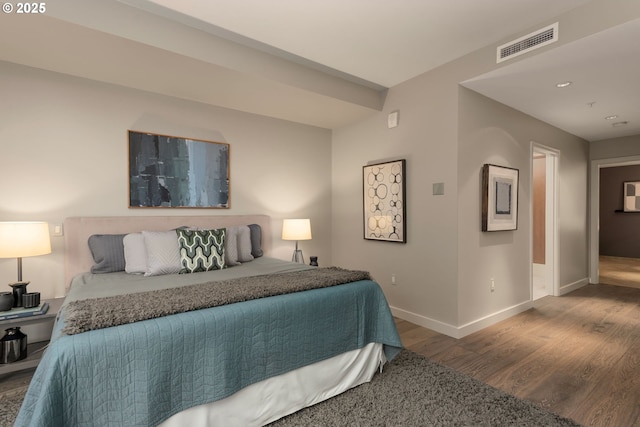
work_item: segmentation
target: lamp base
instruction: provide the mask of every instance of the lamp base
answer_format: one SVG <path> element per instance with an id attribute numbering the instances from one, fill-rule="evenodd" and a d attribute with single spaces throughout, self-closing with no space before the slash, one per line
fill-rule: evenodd
<path id="1" fill-rule="evenodd" d="M 293 251 L 292 262 L 301 263 L 305 264 L 304 257 L 302 251 L 303 250 L 297 249 Z"/>
<path id="2" fill-rule="evenodd" d="M 27 293 L 27 285 L 31 282 L 25 281 L 14 282 L 9 284 L 13 289 L 12 293 L 14 298 L 13 307 L 22 307 L 22 295 Z"/>

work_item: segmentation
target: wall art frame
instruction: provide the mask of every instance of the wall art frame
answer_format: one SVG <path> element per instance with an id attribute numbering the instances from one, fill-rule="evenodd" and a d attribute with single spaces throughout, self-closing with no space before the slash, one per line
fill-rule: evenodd
<path id="1" fill-rule="evenodd" d="M 128 130 L 129 152 L 129 208 L 229 208 L 229 188 L 230 184 L 229 157 L 229 144 L 211 141 L 201 140 Z"/>
<path id="2" fill-rule="evenodd" d="M 628 181 L 623 183 L 624 191 L 624 201 L 623 212 L 640 212 L 640 181 Z"/>
<path id="3" fill-rule="evenodd" d="M 406 243 L 406 159 L 400 159 L 392 161 L 370 164 L 363 166 L 363 223 L 364 239 L 373 240 Z"/>
<path id="4" fill-rule="evenodd" d="M 518 223 L 518 200 L 519 170 L 512 168 L 489 164 L 484 164 L 482 168 L 482 231 L 499 231 L 516 230 Z"/>

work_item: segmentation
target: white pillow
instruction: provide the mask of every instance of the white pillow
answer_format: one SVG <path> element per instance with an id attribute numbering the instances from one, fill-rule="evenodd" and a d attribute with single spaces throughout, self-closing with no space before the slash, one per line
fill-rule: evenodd
<path id="1" fill-rule="evenodd" d="M 124 236 L 123 240 L 125 263 L 125 272 L 132 274 L 142 274 L 146 272 L 147 264 L 147 255 L 143 233 L 131 233 Z"/>
<path id="2" fill-rule="evenodd" d="M 240 227 L 238 226 L 231 226 L 226 228 L 225 243 L 225 265 L 230 266 L 239 265 L 240 263 L 238 259 L 238 242 L 237 235 L 239 231 Z"/>
<path id="3" fill-rule="evenodd" d="M 254 258 L 252 254 L 251 255 L 252 249 L 250 232 L 250 228 L 247 226 L 240 226 L 238 232 L 237 237 L 238 257 L 238 261 L 245 262 L 252 261 Z"/>
<path id="4" fill-rule="evenodd" d="M 143 231 L 145 246 L 147 254 L 147 262 L 145 276 L 150 276 L 168 274 L 178 274 L 182 268 L 180 258 L 180 248 L 177 234 L 174 229 L 169 231 L 161 232 Z"/>

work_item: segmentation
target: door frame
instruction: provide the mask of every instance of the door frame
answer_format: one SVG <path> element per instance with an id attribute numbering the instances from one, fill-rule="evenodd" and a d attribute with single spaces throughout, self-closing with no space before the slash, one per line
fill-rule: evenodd
<path id="1" fill-rule="evenodd" d="M 532 141 L 530 152 L 530 242 L 530 268 L 531 272 L 530 277 L 530 300 L 533 301 L 533 166 L 534 154 L 539 153 L 544 154 L 546 158 L 546 188 L 545 243 L 545 257 L 547 289 L 551 289 L 551 295 L 556 296 L 560 296 L 559 283 L 559 249 L 558 226 L 558 199 L 559 191 L 558 186 L 559 182 L 558 177 L 560 154 L 559 150 Z"/>
<path id="2" fill-rule="evenodd" d="M 590 190 L 589 219 L 589 283 L 595 284 L 599 283 L 599 226 L 600 170 L 601 168 L 634 165 L 640 164 L 640 156 L 630 156 L 628 157 L 621 157 L 591 160 L 589 183 Z"/>

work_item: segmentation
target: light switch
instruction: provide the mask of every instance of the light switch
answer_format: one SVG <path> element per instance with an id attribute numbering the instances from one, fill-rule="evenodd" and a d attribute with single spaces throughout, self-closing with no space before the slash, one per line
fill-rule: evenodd
<path id="1" fill-rule="evenodd" d="M 444 183 L 433 183 L 433 195 L 444 195 Z"/>
<path id="2" fill-rule="evenodd" d="M 394 128 L 398 126 L 399 116 L 399 111 L 394 111 L 388 114 L 388 128 Z"/>
<path id="3" fill-rule="evenodd" d="M 62 224 L 55 224 L 53 227 L 53 236 L 63 236 L 63 228 Z"/>

